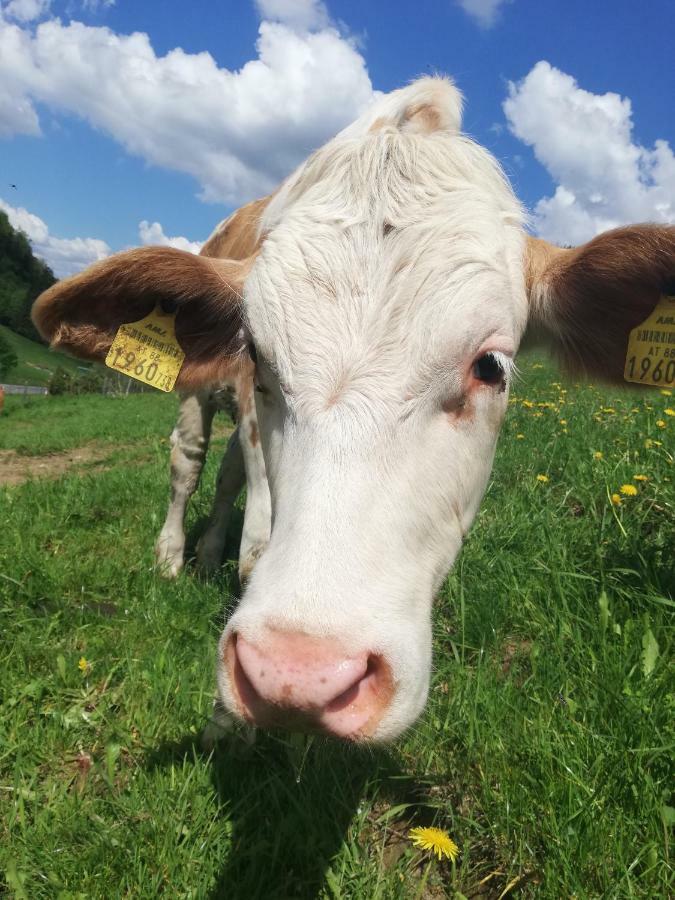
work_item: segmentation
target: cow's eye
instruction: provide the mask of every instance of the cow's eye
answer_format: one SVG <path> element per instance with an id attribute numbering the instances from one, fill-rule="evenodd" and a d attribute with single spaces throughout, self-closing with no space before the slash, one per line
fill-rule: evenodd
<path id="1" fill-rule="evenodd" d="M 472 372 L 473 376 L 478 380 L 486 384 L 495 385 L 499 384 L 504 380 L 505 372 L 501 363 L 493 353 L 486 353 L 474 362 Z"/>

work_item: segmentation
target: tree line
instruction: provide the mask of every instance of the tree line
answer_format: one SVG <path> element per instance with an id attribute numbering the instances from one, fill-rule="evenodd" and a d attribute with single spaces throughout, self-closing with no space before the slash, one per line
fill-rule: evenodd
<path id="1" fill-rule="evenodd" d="M 0 209 L 0 323 L 15 332 L 33 341 L 42 341 L 31 320 L 30 313 L 33 302 L 41 293 L 52 285 L 56 280 L 52 271 L 44 262 L 34 256 L 28 239 L 24 233 L 13 228 L 6 213 Z M 16 355 L 6 340 L 0 334 L 0 378 L 4 377 L 19 363 Z"/>
<path id="2" fill-rule="evenodd" d="M 34 256 L 28 239 L 24 233 L 13 228 L 6 213 L 0 209 L 0 323 L 28 339 L 42 342 L 30 318 L 30 310 L 35 299 L 57 280 L 48 265 Z"/>

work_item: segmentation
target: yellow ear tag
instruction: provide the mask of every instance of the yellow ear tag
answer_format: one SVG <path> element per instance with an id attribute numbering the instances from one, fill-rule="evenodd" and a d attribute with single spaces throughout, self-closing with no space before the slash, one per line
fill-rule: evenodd
<path id="1" fill-rule="evenodd" d="M 630 332 L 624 372 L 624 377 L 626 381 L 655 386 L 672 386 L 675 382 L 675 294 L 661 296 L 656 306 L 648 318 Z"/>
<path id="2" fill-rule="evenodd" d="M 158 306 L 140 321 L 121 325 L 115 337 L 105 360 L 105 365 L 139 381 L 163 391 L 170 392 L 173 388 L 185 358 L 175 335 L 175 313 L 165 313 Z"/>

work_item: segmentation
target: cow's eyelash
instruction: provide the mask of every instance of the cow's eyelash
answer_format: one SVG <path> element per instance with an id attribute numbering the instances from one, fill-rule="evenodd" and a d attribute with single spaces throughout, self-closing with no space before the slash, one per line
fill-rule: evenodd
<path id="1" fill-rule="evenodd" d="M 477 358 L 474 362 L 472 368 L 472 374 L 479 381 L 485 384 L 492 385 L 498 384 L 508 380 L 515 369 L 513 359 L 500 351 L 488 351 Z"/>

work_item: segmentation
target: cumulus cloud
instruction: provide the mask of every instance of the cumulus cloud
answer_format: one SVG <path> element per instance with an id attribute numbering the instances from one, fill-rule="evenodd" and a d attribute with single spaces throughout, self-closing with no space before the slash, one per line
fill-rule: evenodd
<path id="1" fill-rule="evenodd" d="M 6 16 L 22 22 L 30 22 L 47 14 L 51 5 L 51 0 L 11 0 L 0 8 L 0 14 L 4 13 Z"/>
<path id="2" fill-rule="evenodd" d="M 662 223 L 675 223 L 675 155 L 666 140 L 657 140 L 652 148 L 644 147 L 634 139 L 631 101 L 615 93 L 595 94 L 580 88 L 573 77 L 543 61 L 536 64 L 522 81 L 509 84 L 509 95 L 503 105 L 511 133 L 532 147 L 537 160 L 546 168 L 557 186 L 553 196 L 541 198 L 534 211 L 536 229 L 545 238 L 562 243 L 582 243 L 605 229 L 632 222 L 651 221 Z"/>
<path id="3" fill-rule="evenodd" d="M 326 11 L 321 3 L 298 0 L 260 0 L 260 11 L 278 21 L 262 20 L 256 45 L 257 56 L 235 72 L 219 66 L 208 52 L 190 54 L 178 48 L 158 57 L 147 34 L 120 35 L 107 28 L 51 19 L 32 30 L 0 18 L 0 108 L 11 113 L 3 122 L 4 132 L 38 133 L 39 121 L 34 103 L 79 116 L 123 145 L 129 152 L 159 166 L 188 173 L 201 185 L 203 199 L 234 204 L 268 192 L 312 150 L 355 118 L 374 97 L 364 59 L 353 42 L 328 25 L 317 30 L 299 30 L 298 23 L 318 28 Z"/>
<path id="4" fill-rule="evenodd" d="M 111 7 L 116 4 L 116 0 L 81 0 L 82 9 L 87 12 L 94 13 Z"/>
<path id="5" fill-rule="evenodd" d="M 192 241 L 182 236 L 177 236 L 171 237 L 164 234 L 162 225 L 158 222 L 149 223 L 146 219 L 139 223 L 139 238 L 142 245 L 154 245 L 167 246 L 197 254 L 200 250 L 202 245 L 201 242 Z"/>
<path id="6" fill-rule="evenodd" d="M 111 249 L 106 242 L 98 239 L 77 237 L 70 239 L 56 237 L 50 234 L 47 224 L 38 216 L 21 207 L 16 208 L 0 199 L 0 207 L 7 215 L 13 227 L 24 232 L 28 238 L 36 255 L 46 262 L 57 277 L 64 277 L 75 273 L 90 264 L 106 257 L 111 253 Z"/>
<path id="7" fill-rule="evenodd" d="M 484 28 L 490 28 L 496 23 L 500 8 L 512 0 L 456 0 L 463 10 L 476 21 L 478 25 Z"/>
<path id="8" fill-rule="evenodd" d="M 292 28 L 305 31 L 326 28 L 330 23 L 330 17 L 324 3 L 319 0 L 255 0 L 256 6 L 262 19 L 284 23 Z"/>
<path id="9" fill-rule="evenodd" d="M 0 138 L 7 138 L 17 134 L 36 136 L 40 135 L 41 131 L 37 114 L 29 99 L 25 95 L 17 94 L 8 86 L 0 85 Z"/>

